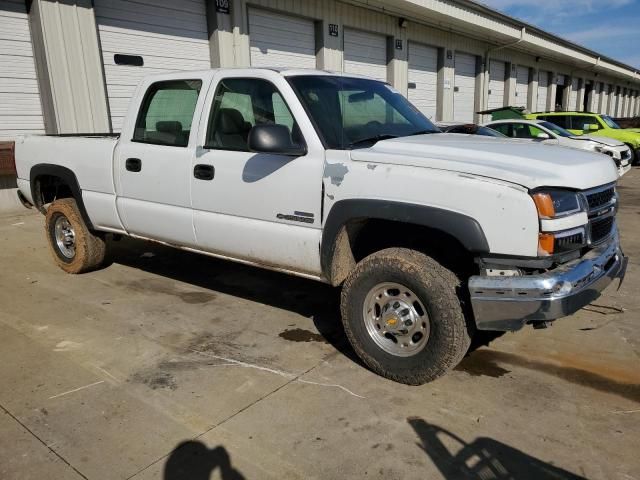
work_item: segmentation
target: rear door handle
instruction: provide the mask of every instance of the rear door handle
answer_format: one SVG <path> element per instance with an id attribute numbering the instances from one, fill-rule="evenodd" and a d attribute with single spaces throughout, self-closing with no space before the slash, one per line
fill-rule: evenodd
<path id="1" fill-rule="evenodd" d="M 142 163 L 140 159 L 136 158 L 128 158 L 125 163 L 125 166 L 126 170 L 133 172 L 140 172 L 142 168 Z"/>
<path id="2" fill-rule="evenodd" d="M 212 165 L 200 164 L 195 165 L 193 174 L 196 179 L 209 181 L 214 179 L 215 174 L 215 170 Z"/>

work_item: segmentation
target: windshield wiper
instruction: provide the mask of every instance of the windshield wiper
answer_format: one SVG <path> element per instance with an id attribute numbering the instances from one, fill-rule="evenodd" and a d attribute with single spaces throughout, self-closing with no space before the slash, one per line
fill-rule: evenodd
<path id="1" fill-rule="evenodd" d="M 413 136 L 427 134 L 438 133 L 438 132 L 431 130 L 422 130 L 420 131 L 414 132 L 407 135 L 405 136 Z"/>
<path id="2" fill-rule="evenodd" d="M 385 134 L 379 134 L 374 136 L 368 137 L 352 142 L 348 144 L 348 148 L 353 148 L 360 145 L 368 143 L 376 144 L 378 141 L 396 138 L 398 137 L 397 135 Z"/>

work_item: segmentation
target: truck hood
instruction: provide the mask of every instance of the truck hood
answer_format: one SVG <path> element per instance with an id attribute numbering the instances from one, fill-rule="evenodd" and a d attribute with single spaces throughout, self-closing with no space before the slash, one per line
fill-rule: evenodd
<path id="1" fill-rule="evenodd" d="M 518 184 L 530 189 L 543 186 L 549 186 L 579 189 L 587 189 L 616 181 L 618 177 L 614 164 L 609 158 L 599 154 L 557 146 L 515 142 L 511 140 L 474 135 L 448 134 L 443 133 L 412 136 L 380 141 L 370 148 L 354 150 L 350 154 L 353 161 L 432 168 L 492 178 Z"/>

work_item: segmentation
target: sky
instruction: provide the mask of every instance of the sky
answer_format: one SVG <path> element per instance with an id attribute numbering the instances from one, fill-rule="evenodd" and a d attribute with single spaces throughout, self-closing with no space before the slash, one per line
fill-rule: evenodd
<path id="1" fill-rule="evenodd" d="M 593 50 L 599 53 L 640 69 L 640 0 L 479 0 L 488 6 Z"/>

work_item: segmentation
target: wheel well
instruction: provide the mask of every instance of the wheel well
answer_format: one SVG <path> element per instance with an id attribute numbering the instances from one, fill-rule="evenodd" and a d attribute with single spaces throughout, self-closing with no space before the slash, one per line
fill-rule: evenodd
<path id="1" fill-rule="evenodd" d="M 451 235 L 436 228 L 384 219 L 358 219 L 349 222 L 343 226 L 336 239 L 336 245 L 330 273 L 332 284 L 337 285 L 344 281 L 355 264 L 374 252 L 393 247 L 407 248 L 419 251 L 433 258 L 441 264 L 463 278 L 476 273 L 477 267 L 474 261 L 474 255 L 463 246 L 460 241 Z"/>
<path id="2" fill-rule="evenodd" d="M 36 207 L 42 211 L 44 206 L 58 199 L 74 197 L 72 188 L 65 180 L 60 177 L 53 175 L 39 175 L 34 180 L 34 202 Z"/>

